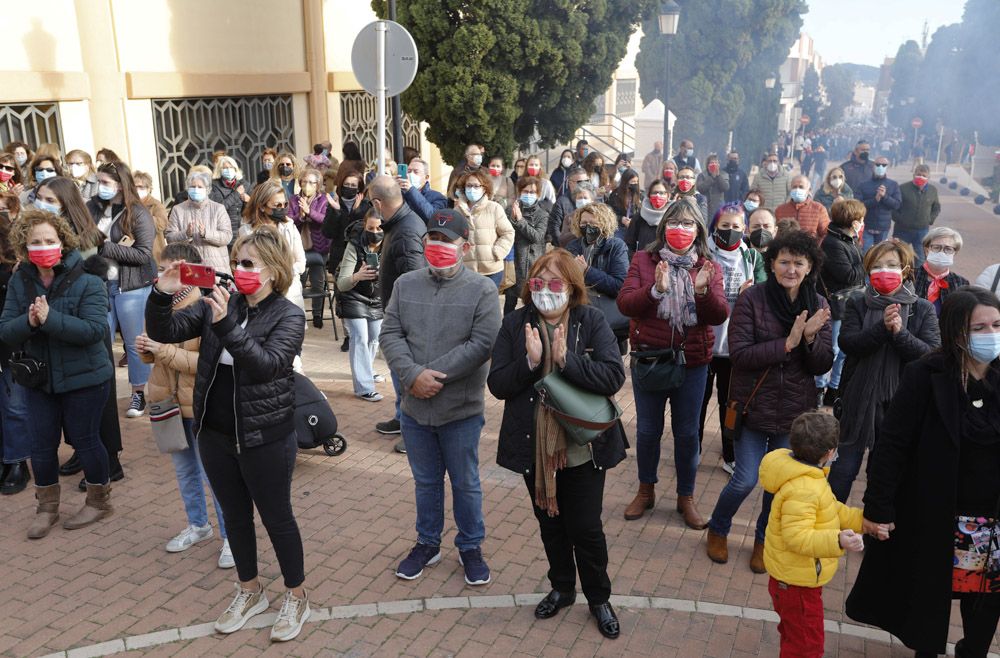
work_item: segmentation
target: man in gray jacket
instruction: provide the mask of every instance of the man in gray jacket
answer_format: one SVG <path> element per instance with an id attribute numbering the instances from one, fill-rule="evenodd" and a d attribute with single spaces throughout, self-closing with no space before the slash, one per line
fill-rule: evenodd
<path id="1" fill-rule="evenodd" d="M 401 429 L 415 485 L 417 543 L 395 572 L 398 577 L 409 580 L 419 577 L 425 567 L 437 563 L 441 557 L 440 543 L 444 525 L 444 477 L 447 472 L 452 488 L 455 523 L 458 531 L 455 541 L 468 585 L 483 585 L 490 581 L 490 571 L 481 554 L 481 544 L 485 536 L 479 474 L 478 445 L 484 420 L 484 393 L 490 355 L 502 320 L 495 286 L 490 280 L 466 268 L 462 259 L 471 248 L 466 218 L 454 209 L 441 209 L 430 218 L 424 240 L 424 254 L 429 267 L 404 274 L 397 279 L 383 321 L 379 343 L 391 370 L 399 378 L 402 390 Z"/>

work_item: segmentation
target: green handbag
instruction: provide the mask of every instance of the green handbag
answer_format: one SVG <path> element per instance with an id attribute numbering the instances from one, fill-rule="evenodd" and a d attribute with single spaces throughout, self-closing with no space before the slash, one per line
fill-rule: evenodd
<path id="1" fill-rule="evenodd" d="M 583 446 L 590 443 L 618 422 L 622 414 L 621 409 L 612 398 L 584 390 L 568 381 L 558 372 L 554 370 L 534 384 L 544 406 L 552 413 L 574 443 Z"/>

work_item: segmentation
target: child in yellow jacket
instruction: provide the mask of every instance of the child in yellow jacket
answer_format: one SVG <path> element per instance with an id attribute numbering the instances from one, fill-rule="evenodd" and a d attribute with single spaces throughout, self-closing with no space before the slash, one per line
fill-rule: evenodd
<path id="1" fill-rule="evenodd" d="M 780 617 L 781 656 L 821 657 L 824 651 L 824 624 L 822 588 L 834 576 L 839 558 L 847 551 L 863 551 L 862 532 L 888 536 L 888 528 L 863 520 L 862 509 L 849 507 L 836 500 L 827 480 L 830 465 L 835 459 L 839 436 L 839 423 L 833 416 L 820 412 L 806 412 L 794 420 L 790 432 L 790 450 L 783 449 L 771 451 L 762 460 L 759 472 L 761 485 L 774 496 L 765 536 L 764 561 L 769 576 L 769 590 L 775 610 Z"/>

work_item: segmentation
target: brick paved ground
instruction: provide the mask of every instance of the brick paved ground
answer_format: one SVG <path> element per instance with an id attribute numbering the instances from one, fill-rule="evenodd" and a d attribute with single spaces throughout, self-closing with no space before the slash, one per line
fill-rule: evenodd
<path id="1" fill-rule="evenodd" d="M 126 651 L 154 656 L 255 655 L 384 655 L 443 656 L 524 655 L 777 656 L 778 636 L 763 575 L 752 575 L 747 566 L 760 496 L 749 499 L 734 522 L 728 565 L 713 565 L 704 554 L 703 533 L 686 529 L 673 509 L 672 448 L 665 440 L 656 509 L 641 521 L 625 522 L 621 512 L 635 491 L 634 453 L 608 476 L 605 513 L 613 585 L 623 626 L 620 640 L 604 641 L 581 604 L 548 621 L 535 621 L 531 612 L 538 597 L 521 596 L 548 591 L 543 551 L 522 479 L 494 465 L 501 404 L 489 398 L 480 455 L 487 533 L 484 552 L 493 570 L 493 583 L 480 589 L 465 586 L 457 559 L 449 503 L 442 562 L 413 583 L 397 580 L 392 571 L 414 541 L 412 484 L 405 457 L 392 452 L 393 440 L 374 433 L 373 424 L 392 415 L 391 385 L 379 386 L 387 399 L 374 405 L 352 397 L 347 361 L 329 331 L 308 329 L 305 351 L 306 370 L 328 394 L 350 444 L 346 455 L 333 459 L 318 451 L 300 455 L 293 486 L 294 504 L 305 542 L 308 583 L 316 616 L 293 644 L 272 647 L 267 640 L 267 616 L 258 625 L 221 639 L 208 627 L 231 597 L 235 572 L 216 569 L 218 541 L 203 543 L 181 554 L 167 554 L 162 546 L 186 524 L 169 458 L 155 453 L 146 419 L 122 420 L 126 449 L 122 458 L 128 478 L 114 487 L 115 516 L 102 523 L 73 533 L 57 527 L 47 539 L 30 543 L 23 537 L 34 507 L 30 491 L 0 500 L 0 552 L 4 557 L 0 593 L 0 653 L 16 657 L 68 651 L 71 657 Z M 825 592 L 826 615 L 834 632 L 827 632 L 828 656 L 904 656 L 912 654 L 877 632 L 855 626 L 842 614 L 844 597 L 861 559 L 852 554 Z M 996 254 L 995 217 L 948 192 L 943 220 L 966 233 L 966 245 L 956 269 L 973 279 Z M 707 436 L 696 496 L 700 511 L 707 517 L 727 477 L 719 466 L 719 439 L 715 431 Z M 261 573 L 272 600 L 272 612 L 281 593 L 280 576 L 268 539 L 260 530 Z M 72 478 L 64 480 L 63 507 L 71 511 L 83 502 Z M 628 434 L 634 436 L 634 412 L 627 386 L 621 398 Z M 859 502 L 864 483 L 858 483 L 853 501 Z M 959 627 L 952 627 L 951 642 L 962 636 Z M 123 369 L 118 370 L 120 392 L 125 390 Z"/>

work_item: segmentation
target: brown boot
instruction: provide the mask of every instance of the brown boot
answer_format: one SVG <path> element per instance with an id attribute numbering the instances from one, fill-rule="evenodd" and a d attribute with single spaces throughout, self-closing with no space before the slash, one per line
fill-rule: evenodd
<path id="1" fill-rule="evenodd" d="M 764 542 L 755 542 L 751 558 L 749 564 L 751 571 L 757 574 L 762 574 L 766 573 L 766 570 L 764 562 Z"/>
<path id="2" fill-rule="evenodd" d="M 728 560 L 728 554 L 727 537 L 715 533 L 710 529 L 707 534 L 707 539 L 706 552 L 709 558 L 714 562 L 721 564 L 725 564 Z"/>
<path id="3" fill-rule="evenodd" d="M 640 483 L 638 492 L 633 500 L 625 509 L 624 516 L 625 520 L 635 520 L 640 518 L 644 515 L 646 511 L 653 508 L 655 501 L 655 484 Z"/>
<path id="4" fill-rule="evenodd" d="M 681 514 L 686 525 L 690 528 L 696 530 L 701 530 L 706 528 L 707 524 L 703 519 L 696 509 L 693 500 L 693 496 L 678 496 L 676 509 Z"/>
<path id="5" fill-rule="evenodd" d="M 110 484 L 98 485 L 88 483 L 86 485 L 87 493 L 84 507 L 78 512 L 63 523 L 63 527 L 68 530 L 78 529 L 87 526 L 112 514 L 113 509 L 110 503 Z"/>
<path id="6" fill-rule="evenodd" d="M 37 504 L 35 517 L 27 532 L 28 539 L 38 539 L 46 536 L 59 519 L 59 509 L 61 488 L 59 484 L 45 486 L 35 486 L 35 495 Z"/>

